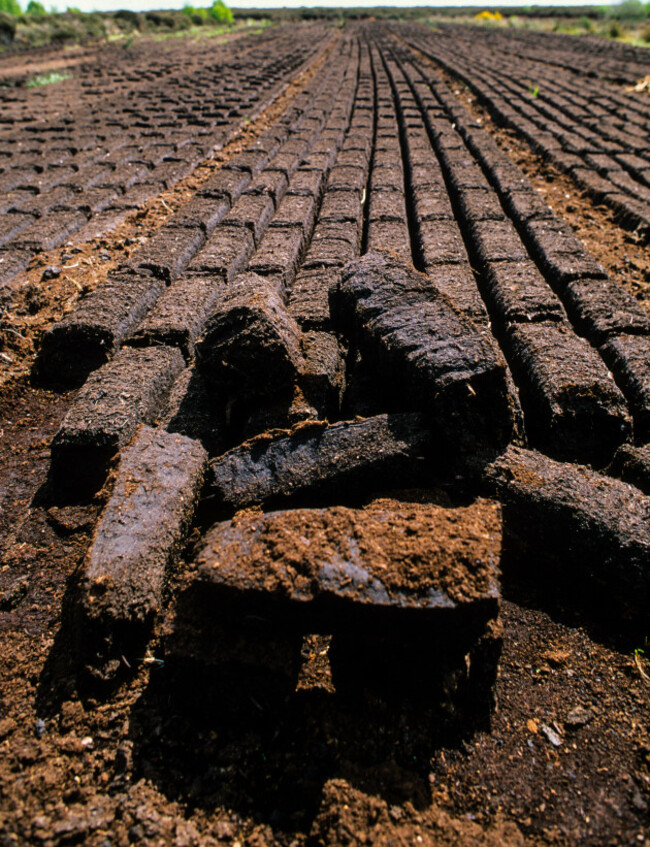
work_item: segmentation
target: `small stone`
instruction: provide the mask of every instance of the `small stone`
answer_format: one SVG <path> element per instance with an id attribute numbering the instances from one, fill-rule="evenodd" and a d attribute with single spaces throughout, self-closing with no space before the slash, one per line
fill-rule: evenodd
<path id="1" fill-rule="evenodd" d="M 47 266 L 43 272 L 41 279 L 45 281 L 57 278 L 61 275 L 61 268 L 55 265 Z"/>
<path id="2" fill-rule="evenodd" d="M 541 725 L 540 729 L 547 739 L 551 745 L 557 747 L 561 746 L 562 741 L 557 732 L 550 727 L 546 725 Z"/>
<path id="3" fill-rule="evenodd" d="M 591 721 L 594 716 L 591 710 L 582 706 L 575 706 L 568 714 L 565 720 L 565 725 L 570 728 L 577 728 L 585 725 Z"/>
<path id="4" fill-rule="evenodd" d="M 46 730 L 46 726 L 45 722 L 41 719 L 37 719 L 34 724 L 34 733 L 37 739 L 42 738 Z"/>
<path id="5" fill-rule="evenodd" d="M 94 746 L 94 741 L 92 737 L 87 736 L 82 739 L 80 743 L 82 748 L 88 750 L 92 750 Z"/>

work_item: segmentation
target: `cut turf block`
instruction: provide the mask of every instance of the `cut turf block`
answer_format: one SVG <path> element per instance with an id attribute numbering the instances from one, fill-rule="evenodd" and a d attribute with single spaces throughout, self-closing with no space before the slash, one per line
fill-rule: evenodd
<path id="1" fill-rule="evenodd" d="M 329 289 L 340 280 L 341 272 L 339 268 L 314 268 L 300 271 L 295 279 L 290 292 L 288 308 L 289 312 L 303 329 L 324 330 L 331 330 L 331 324 L 329 304 Z"/>
<path id="2" fill-rule="evenodd" d="M 320 331 L 306 331 L 301 336 L 301 349 L 305 360 L 299 379 L 306 400 L 318 413 L 320 417 L 329 418 L 338 414 L 345 381 L 345 364 L 338 340 L 334 334 Z"/>
<path id="3" fill-rule="evenodd" d="M 140 349 L 124 348 L 108 363 L 91 375 L 79 392 L 52 443 L 52 471 L 55 484 L 68 488 L 77 485 L 86 488 L 102 483 L 110 460 L 133 436 L 141 423 L 153 423 L 164 407 L 168 393 L 174 381 L 184 366 L 184 359 L 178 350 L 166 347 Z"/>
<path id="4" fill-rule="evenodd" d="M 490 262 L 507 261 L 525 262 L 529 258 L 526 250 L 516 230 L 510 221 L 486 220 L 476 220 L 471 222 L 469 228 L 473 241 L 476 254 L 482 266 Z"/>
<path id="5" fill-rule="evenodd" d="M 634 446 L 630 444 L 623 444 L 617 451 L 607 471 L 610 476 L 616 477 L 631 485 L 635 486 L 646 494 L 650 494 L 650 443 L 642 446 Z"/>
<path id="6" fill-rule="evenodd" d="M 196 369 L 191 366 L 181 372 L 170 391 L 166 409 L 158 422 L 158 426 L 170 432 L 180 434 L 201 442 L 210 455 L 218 455 L 224 452 L 227 432 L 226 422 L 227 414 L 226 400 L 215 393 Z"/>
<path id="7" fill-rule="evenodd" d="M 78 303 L 76 308 L 45 333 L 34 369 L 38 378 L 49 384 L 73 385 L 81 383 L 89 373 L 105 363 L 115 352 L 128 334 L 154 305 L 166 286 L 162 281 L 146 274 L 123 274 L 110 275 L 105 282 Z"/>
<path id="8" fill-rule="evenodd" d="M 168 345 L 179 347 L 186 359 L 193 358 L 195 342 L 203 331 L 209 317 L 223 292 L 224 284 L 220 279 L 195 277 L 187 277 L 173 282 L 162 295 L 154 307 L 127 341 L 134 346 Z"/>
<path id="9" fill-rule="evenodd" d="M 493 463 L 483 468 L 483 478 L 491 495 L 496 496 L 502 501 L 504 509 L 504 560 L 504 572 L 507 579 L 509 568 L 516 568 L 523 579 L 540 583 L 547 580 L 553 595 L 566 597 L 557 580 L 568 579 L 574 581 L 575 601 L 585 605 L 597 600 L 620 632 L 624 623 L 637 623 L 647 627 L 647 612 L 650 602 L 650 500 L 632 486 L 599 474 L 585 467 L 555 461 L 539 453 L 511 447 Z"/>
<path id="10" fill-rule="evenodd" d="M 513 414 L 508 398 L 504 365 L 489 333 L 472 322 L 457 309 L 451 300 L 436 289 L 430 278 L 387 254 L 370 253 L 346 267 L 341 284 L 330 291 L 333 318 L 373 368 L 385 391 L 410 408 L 425 411 L 451 444 L 464 449 L 500 448 L 509 442 L 513 431 Z"/>
<path id="11" fill-rule="evenodd" d="M 217 225 L 201 251 L 193 258 L 188 267 L 188 271 L 201 275 L 215 275 L 229 282 L 242 270 L 255 249 L 253 235 L 249 230 L 223 226 Z"/>
<path id="12" fill-rule="evenodd" d="M 113 490 L 98 524 L 88 556 L 81 591 L 81 609 L 83 617 L 84 651 L 91 664 L 101 663 L 97 669 L 103 676 L 120 666 L 122 654 L 134 662 L 161 607 L 168 568 L 178 554 L 194 514 L 204 476 L 207 454 L 199 443 L 191 439 L 145 426 L 121 455 Z M 95 655 L 87 655 L 91 645 Z"/>
<path id="13" fill-rule="evenodd" d="M 279 291 L 278 284 L 271 279 L 251 273 L 240 275 L 224 293 L 210 318 L 204 335 L 196 347 L 198 366 L 208 381 L 226 394 L 250 397 L 259 396 L 290 389 L 304 363 L 300 348 L 300 331 L 297 324 L 287 311 Z"/>
<path id="14" fill-rule="evenodd" d="M 383 415 L 364 420 L 348 421 L 330 425 L 321 422 L 296 426 L 291 432 L 260 436 L 226 453 L 212 462 L 209 477 L 210 490 L 216 505 L 237 509 L 286 497 L 306 495 L 335 495 L 345 489 L 346 495 L 367 492 L 378 486 L 391 488 L 400 484 L 411 485 L 426 468 L 431 434 L 424 417 L 416 413 Z"/>
<path id="15" fill-rule="evenodd" d="M 556 288 L 560 290 L 571 280 L 583 278 L 606 278 L 607 275 L 602 266 L 585 251 L 583 245 L 573 234 L 569 227 L 557 219 L 547 220 L 530 220 L 525 222 L 524 227 L 527 245 L 535 255 L 543 272 Z"/>
<path id="16" fill-rule="evenodd" d="M 169 226 L 178 227 L 201 228 L 209 237 L 218 223 L 225 217 L 230 208 L 229 202 L 224 198 L 199 196 L 195 195 L 176 212 L 168 221 Z"/>
<path id="17" fill-rule="evenodd" d="M 155 275 L 168 283 L 181 274 L 205 242 L 205 232 L 200 226 L 190 227 L 163 226 L 129 261 L 129 266 L 135 269 L 145 268 L 151 270 Z"/>
<path id="18" fill-rule="evenodd" d="M 498 319 L 505 323 L 524 323 L 534 321 L 562 321 L 565 316 L 561 303 L 532 261 L 522 262 L 492 262 L 487 265 L 485 274 L 486 294 Z"/>
<path id="19" fill-rule="evenodd" d="M 610 339 L 600 347 L 600 351 L 607 365 L 611 370 L 618 384 L 629 402 L 634 419 L 634 429 L 637 440 L 645 441 L 650 440 L 650 338 L 646 336 L 620 335 Z"/>
<path id="20" fill-rule="evenodd" d="M 441 293 L 447 295 L 452 301 L 458 310 L 475 323 L 485 325 L 489 322 L 488 314 L 478 289 L 475 279 L 469 264 L 464 263 L 458 264 L 438 264 L 426 265 L 425 269 L 433 284 Z"/>
<path id="21" fill-rule="evenodd" d="M 4 250 L 0 250 L 0 289 L 7 284 L 28 266 L 33 256 L 32 251 L 27 249 L 10 248 Z"/>
<path id="22" fill-rule="evenodd" d="M 650 335 L 650 319 L 641 305 L 619 284 L 610 279 L 581 279 L 569 282 L 566 287 L 563 298 L 570 318 L 580 333 L 596 344 L 603 343 L 609 336 L 627 334 Z"/>
<path id="23" fill-rule="evenodd" d="M 530 443 L 557 458 L 600 466 L 609 461 L 614 451 L 630 435 L 631 425 L 624 398 L 597 352 L 565 323 L 543 322 L 527 324 L 511 324 L 503 336 L 509 363 L 519 387 Z"/>
<path id="24" fill-rule="evenodd" d="M 249 263 L 248 267 L 250 271 L 263 275 L 276 276 L 281 278 L 285 287 L 290 287 L 300 264 L 305 242 L 305 236 L 301 227 L 269 227 L 262 239 L 259 248 Z"/>
<path id="25" fill-rule="evenodd" d="M 499 641 L 494 631 L 499 607 L 498 568 L 501 546 L 501 517 L 499 505 L 482 499 L 460 509 L 438 505 L 423 493 L 420 503 L 378 499 L 361 509 L 339 507 L 259 513 L 256 509 L 238 513 L 232 521 L 216 524 L 207 534 L 196 560 L 199 584 L 219 598 L 234 626 L 246 608 L 250 614 L 280 616 L 298 631 L 332 633 L 332 672 L 338 694 L 353 694 L 369 689 L 397 698 L 443 696 L 452 708 L 460 706 L 466 698 L 477 697 L 488 703 L 496 674 Z M 486 650 L 487 640 L 494 649 Z"/>

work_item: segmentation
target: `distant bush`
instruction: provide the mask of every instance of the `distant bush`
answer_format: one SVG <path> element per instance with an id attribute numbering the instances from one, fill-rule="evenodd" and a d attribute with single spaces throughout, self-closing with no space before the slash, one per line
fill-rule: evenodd
<path id="1" fill-rule="evenodd" d="M 232 11 L 228 8 L 223 0 L 215 0 L 208 11 L 209 16 L 218 23 L 230 25 L 234 20 Z"/>
<path id="2" fill-rule="evenodd" d="M 617 20 L 612 20 L 609 24 L 607 31 L 608 36 L 611 38 L 619 38 L 623 36 L 625 30 L 622 24 Z"/>
<path id="3" fill-rule="evenodd" d="M 156 27 L 163 27 L 174 28 L 174 21 L 173 14 L 162 11 L 149 11 L 145 13 L 145 20 L 150 24 Z"/>
<path id="4" fill-rule="evenodd" d="M 40 0 L 30 0 L 26 8 L 26 14 L 34 16 L 44 16 L 48 14 L 43 4 L 38 1 Z"/>
<path id="5" fill-rule="evenodd" d="M 22 10 L 19 3 L 15 0 L 0 0 L 0 11 L 10 15 L 16 16 L 22 14 Z"/>
<path id="6" fill-rule="evenodd" d="M 475 20 L 496 21 L 501 21 L 503 18 L 499 10 L 493 13 L 487 10 L 485 10 L 480 12 L 475 15 Z"/>
<path id="7" fill-rule="evenodd" d="M 650 44 L 650 25 L 646 25 L 641 32 L 640 36 L 642 41 L 643 41 Z"/>
<path id="8" fill-rule="evenodd" d="M 200 26 L 206 23 L 208 19 L 208 9 L 204 8 L 196 8 L 188 4 L 182 8 L 182 14 L 188 18 L 194 26 Z"/>
<path id="9" fill-rule="evenodd" d="M 53 22 L 50 35 L 50 39 L 53 44 L 61 44 L 78 42 L 86 36 L 83 25 L 72 16 L 66 17 L 57 14 L 53 19 Z"/>
<path id="10" fill-rule="evenodd" d="M 16 30 L 16 25 L 15 16 L 0 10 L 0 45 L 5 46 L 11 45 L 14 39 Z"/>
<path id="11" fill-rule="evenodd" d="M 624 0 L 612 9 L 612 14 L 617 18 L 625 20 L 640 20 L 646 17 L 648 13 L 647 8 L 640 0 Z"/>
<path id="12" fill-rule="evenodd" d="M 133 28 L 140 29 L 140 18 L 138 14 L 128 9 L 122 9 L 113 13 L 113 18 L 118 24 L 123 23 Z"/>

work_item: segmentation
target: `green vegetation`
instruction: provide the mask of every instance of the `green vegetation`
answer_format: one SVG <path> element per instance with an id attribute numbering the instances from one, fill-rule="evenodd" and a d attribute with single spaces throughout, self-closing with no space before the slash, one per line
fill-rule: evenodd
<path id="1" fill-rule="evenodd" d="M 232 25 L 234 21 L 233 13 L 228 7 L 223 0 L 215 0 L 210 8 L 197 8 L 190 5 L 185 5 L 182 10 L 182 14 L 190 19 L 195 26 L 200 26 L 206 23 L 210 20 L 222 25 Z"/>
<path id="2" fill-rule="evenodd" d="M 26 88 L 33 88 L 52 84 L 63 81 L 69 78 L 71 74 L 56 72 L 50 72 L 50 73 L 33 77 L 26 82 Z"/>
<path id="3" fill-rule="evenodd" d="M 196 7 L 189 3 L 178 9 L 138 12 L 127 9 L 114 12 L 82 13 L 77 7 L 68 7 L 65 13 L 47 12 L 41 0 L 30 0 L 24 13 L 19 4 L 28 0 L 0 0 L 0 49 L 14 45 L 22 49 L 50 44 L 72 45 L 91 40 L 122 41 L 127 48 L 136 38 L 147 35 L 162 40 L 172 37 L 223 37 L 231 27 L 248 28 L 306 20 L 323 20 L 333 26 L 343 27 L 347 20 L 370 18 L 383 19 L 421 20 L 434 28 L 439 21 L 450 20 L 480 26 L 527 29 L 619 39 L 640 46 L 650 46 L 650 3 L 643 0 L 624 0 L 614 5 L 568 7 L 523 5 L 518 7 L 481 6 L 467 7 L 420 7 L 400 8 L 393 6 L 330 8 L 287 8 L 229 9 L 224 0 L 207 0 L 210 6 Z"/>
<path id="4" fill-rule="evenodd" d="M 228 8 L 223 0 L 214 0 L 214 1 L 208 12 L 211 18 L 217 22 L 217 23 L 229 25 L 233 23 L 234 19 L 232 11 Z"/>
<path id="5" fill-rule="evenodd" d="M 48 14 L 44 6 L 37 0 L 30 0 L 26 8 L 26 14 L 34 16 L 44 16 Z"/>
<path id="6" fill-rule="evenodd" d="M 22 10 L 19 3 L 15 0 L 0 0 L 0 11 L 10 15 L 17 16 L 22 14 Z"/>

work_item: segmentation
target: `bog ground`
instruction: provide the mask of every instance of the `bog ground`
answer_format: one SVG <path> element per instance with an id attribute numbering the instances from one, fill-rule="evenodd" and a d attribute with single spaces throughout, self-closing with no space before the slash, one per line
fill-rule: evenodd
<path id="1" fill-rule="evenodd" d="M 193 41 L 183 38 L 4 56 L 0 61 L 0 443 L 0 839 L 3 844 L 574 844 L 648 844 L 650 791 L 648 616 L 650 597 L 650 111 L 647 91 L 633 89 L 650 71 L 646 50 L 604 40 L 491 28 L 349 21 L 343 29 L 314 21 Z M 58 82 L 25 84 L 55 70 Z"/>

